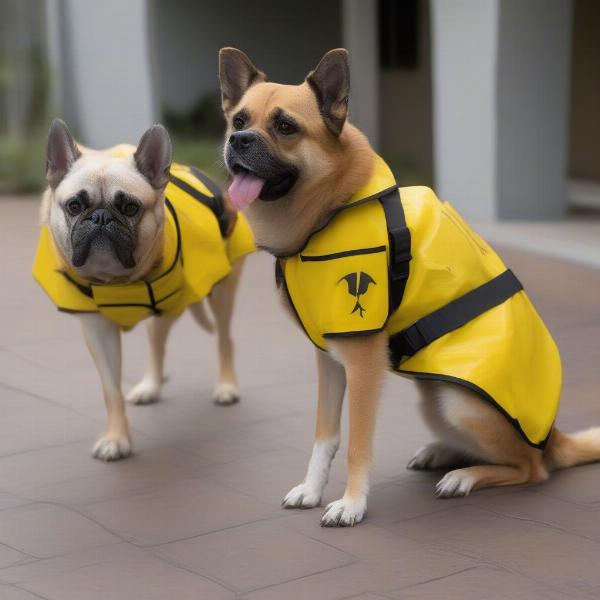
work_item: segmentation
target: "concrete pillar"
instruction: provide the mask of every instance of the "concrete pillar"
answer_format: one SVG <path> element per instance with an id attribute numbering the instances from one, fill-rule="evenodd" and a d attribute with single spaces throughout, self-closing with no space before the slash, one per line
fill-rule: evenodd
<path id="1" fill-rule="evenodd" d="M 436 187 L 443 198 L 450 200 L 469 218 L 474 220 L 513 219 L 550 219 L 562 216 L 567 207 L 566 178 L 568 139 L 568 96 L 572 0 L 452 0 L 430 0 L 432 25 L 434 151 Z"/>
<path id="2" fill-rule="evenodd" d="M 350 120 L 366 134 L 374 148 L 378 148 L 379 140 L 379 74 L 378 17 L 376 0 L 343 0 L 343 43 L 350 53 L 351 94 L 350 101 Z"/>
<path id="3" fill-rule="evenodd" d="M 497 90 L 498 131 L 497 216 L 502 219 L 556 219 L 564 216 L 567 208 L 567 179 L 569 140 L 569 113 L 570 67 L 573 1 L 567 0 L 502 0 L 500 7 Z"/>
<path id="4" fill-rule="evenodd" d="M 488 220 L 496 215 L 496 59 L 499 0 L 432 0 L 430 5 L 432 40 L 434 174 L 436 190 L 443 199 L 450 200 L 465 216 L 478 220 Z"/>
<path id="5" fill-rule="evenodd" d="M 154 99 L 147 27 L 148 3 L 144 0 L 101 0 L 48 0 L 50 54 L 59 83 L 58 99 L 63 115 L 82 143 L 99 148 L 122 142 L 136 143 L 145 129 L 154 122 L 157 112 Z"/>

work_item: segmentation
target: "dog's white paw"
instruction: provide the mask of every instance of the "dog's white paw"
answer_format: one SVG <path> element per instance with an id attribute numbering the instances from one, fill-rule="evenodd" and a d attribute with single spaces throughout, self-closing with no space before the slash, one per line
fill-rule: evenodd
<path id="1" fill-rule="evenodd" d="M 93 457 L 105 461 L 112 461 L 122 459 L 127 457 L 131 454 L 132 448 L 130 440 L 127 436 L 117 436 L 105 434 L 96 443 L 92 451 Z"/>
<path id="2" fill-rule="evenodd" d="M 352 499 L 343 498 L 329 504 L 326 508 L 322 515 L 320 523 L 322 527 L 351 527 L 361 522 L 366 514 L 366 498 Z"/>
<path id="3" fill-rule="evenodd" d="M 160 394 L 161 386 L 154 381 L 144 378 L 133 387 L 126 395 L 126 401 L 138 405 L 143 405 L 157 402 Z"/>
<path id="4" fill-rule="evenodd" d="M 448 472 L 436 485 L 435 493 L 437 497 L 441 498 L 460 497 L 467 496 L 471 492 L 476 481 L 473 475 L 469 474 L 467 469 L 458 469 L 453 471 Z"/>
<path id="5" fill-rule="evenodd" d="M 438 442 L 434 442 L 420 448 L 407 465 L 407 469 L 416 470 L 436 469 L 442 467 L 447 466 L 459 460 L 457 453 L 442 444 Z"/>
<path id="6" fill-rule="evenodd" d="M 285 508 L 312 508 L 320 505 L 321 499 L 322 491 L 311 486 L 305 482 L 304 482 L 291 489 L 282 501 L 282 506 Z"/>
<path id="7" fill-rule="evenodd" d="M 233 383 L 219 383 L 216 388 L 213 396 L 214 402 L 218 405 L 231 405 L 240 401 L 240 392 L 238 386 Z"/>

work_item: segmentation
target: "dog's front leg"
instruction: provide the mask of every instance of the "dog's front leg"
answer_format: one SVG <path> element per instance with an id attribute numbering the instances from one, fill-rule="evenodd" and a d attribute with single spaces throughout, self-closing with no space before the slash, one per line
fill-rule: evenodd
<path id="1" fill-rule="evenodd" d="M 119 326 L 115 323 L 98 314 L 86 314 L 81 316 L 83 331 L 87 345 L 96 365 L 101 381 L 107 410 L 108 426 L 106 433 L 98 440 L 93 449 L 93 457 L 107 461 L 115 460 L 127 457 L 131 452 L 131 443 L 121 386 L 121 339 Z"/>
<path id="2" fill-rule="evenodd" d="M 219 405 L 231 405 L 240 401 L 240 392 L 237 382 L 234 364 L 234 345 L 230 330 L 233 313 L 236 290 L 239 282 L 242 268 L 243 260 L 238 260 L 233 266 L 231 274 L 214 287 L 209 297 L 209 302 L 214 315 L 218 338 L 219 366 L 219 380 L 214 393 L 214 402 Z"/>
<path id="3" fill-rule="evenodd" d="M 331 345 L 341 357 L 345 367 L 349 391 L 349 437 L 347 461 L 348 465 L 348 477 L 344 496 L 326 507 L 321 519 L 321 526 L 352 526 L 360 522 L 366 514 L 370 467 L 377 410 L 381 384 L 388 365 L 387 348 L 387 333 L 354 338 L 341 338 Z"/>
<path id="4" fill-rule="evenodd" d="M 318 403 L 315 439 L 311 456 L 304 481 L 290 490 L 281 504 L 286 508 L 310 508 L 320 505 L 323 490 L 328 480 L 331 463 L 339 446 L 340 436 L 340 418 L 346 384 L 346 376 L 343 366 L 323 351 L 317 350 L 318 384 Z"/>

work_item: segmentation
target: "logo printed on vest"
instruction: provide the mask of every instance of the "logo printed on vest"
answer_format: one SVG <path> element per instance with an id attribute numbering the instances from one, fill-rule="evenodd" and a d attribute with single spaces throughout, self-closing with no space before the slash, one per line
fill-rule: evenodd
<path id="1" fill-rule="evenodd" d="M 352 296 L 356 298 L 356 303 L 350 314 L 358 312 L 361 318 L 363 318 L 363 313 L 367 311 L 360 305 L 360 296 L 366 293 L 370 284 L 376 285 L 376 283 L 370 275 L 361 271 L 359 272 L 351 273 L 341 278 L 338 282 L 346 281 L 348 288 L 348 293 Z"/>

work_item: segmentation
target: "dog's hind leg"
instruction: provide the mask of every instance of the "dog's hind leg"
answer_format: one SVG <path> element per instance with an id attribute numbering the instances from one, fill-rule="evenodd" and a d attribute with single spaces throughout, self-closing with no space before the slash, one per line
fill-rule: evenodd
<path id="1" fill-rule="evenodd" d="M 408 469 L 417 470 L 438 469 L 472 464 L 472 460 L 468 454 L 469 447 L 465 443 L 464 437 L 447 422 L 442 411 L 443 405 L 439 400 L 440 391 L 445 389 L 444 385 L 430 382 L 417 380 L 416 384 L 421 396 L 419 407 L 422 418 L 439 440 L 428 444 L 417 450 L 407 465 Z"/>
<path id="2" fill-rule="evenodd" d="M 444 498 L 464 496 L 475 490 L 491 487 L 518 485 L 544 481 L 544 476 L 536 481 L 532 480 L 532 467 L 526 461 L 517 466 L 493 465 L 482 465 L 453 470 L 447 473 L 436 485 L 435 494 L 440 498 Z"/>
<path id="3" fill-rule="evenodd" d="M 96 366 L 101 380 L 107 412 L 108 424 L 106 433 L 98 440 L 93 449 L 93 457 L 107 461 L 120 459 L 128 456 L 131 452 L 131 441 L 121 387 L 122 366 L 121 361 L 121 339 L 119 326 L 115 323 L 98 314 L 92 313 L 80 315 L 85 340 Z"/>
<path id="4" fill-rule="evenodd" d="M 234 364 L 234 346 L 231 334 L 231 322 L 234 306 L 235 297 L 242 269 L 243 258 L 234 263 L 232 270 L 229 276 L 214 287 L 208 299 L 214 316 L 218 339 L 219 365 L 219 378 L 214 394 L 215 403 L 221 405 L 230 405 L 239 401 L 240 395 Z"/>
<path id="5" fill-rule="evenodd" d="M 129 391 L 126 397 L 127 401 L 137 405 L 149 404 L 155 402 L 159 399 L 160 393 L 164 379 L 164 360 L 166 343 L 169 332 L 177 318 L 162 316 L 148 319 L 147 324 L 147 330 L 149 345 L 149 358 L 145 373 L 141 380 Z"/>
<path id="6" fill-rule="evenodd" d="M 442 442 L 433 442 L 420 448 L 407 464 L 407 469 L 416 470 L 432 470 L 464 464 L 468 460 L 465 455 Z"/>
<path id="7" fill-rule="evenodd" d="M 501 413 L 473 392 L 458 385 L 430 382 L 420 382 L 419 386 L 423 395 L 422 411 L 427 424 L 440 438 L 442 444 L 457 456 L 476 465 L 450 471 L 436 485 L 436 495 L 443 498 L 468 495 L 472 491 L 488 487 L 528 484 L 544 481 L 548 475 L 544 465 L 542 451 L 527 444 Z"/>
<path id="8" fill-rule="evenodd" d="M 317 350 L 318 384 L 318 401 L 315 439 L 311 456 L 304 481 L 290 490 L 282 502 L 282 506 L 286 508 L 311 508 L 319 505 L 321 501 L 323 490 L 328 480 L 331 464 L 339 446 L 340 440 L 340 423 L 341 413 L 346 384 L 346 377 L 344 367 L 325 352 Z"/>

